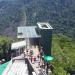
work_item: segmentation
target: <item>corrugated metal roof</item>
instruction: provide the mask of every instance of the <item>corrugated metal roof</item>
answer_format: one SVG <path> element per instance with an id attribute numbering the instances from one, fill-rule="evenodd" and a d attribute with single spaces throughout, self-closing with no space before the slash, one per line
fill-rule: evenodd
<path id="1" fill-rule="evenodd" d="M 2 75 L 28 75 L 28 68 L 26 62 L 25 64 L 25 60 L 15 60 L 12 64 L 12 59 L 11 61 L 3 72 Z"/>
<path id="2" fill-rule="evenodd" d="M 35 26 L 25 26 L 21 27 L 18 27 L 18 34 L 17 37 L 20 38 L 36 38 L 41 37 L 41 36 L 37 34 L 35 28 L 37 27 Z M 23 33 L 21 35 L 19 33 Z"/>
<path id="3" fill-rule="evenodd" d="M 0 75 L 1 75 L 7 66 L 9 62 L 7 62 L 1 65 L 0 66 Z"/>
<path id="4" fill-rule="evenodd" d="M 24 40 L 25 41 L 21 41 L 13 43 L 12 42 L 11 49 L 18 49 L 24 47 L 26 45 L 26 41 Z"/>

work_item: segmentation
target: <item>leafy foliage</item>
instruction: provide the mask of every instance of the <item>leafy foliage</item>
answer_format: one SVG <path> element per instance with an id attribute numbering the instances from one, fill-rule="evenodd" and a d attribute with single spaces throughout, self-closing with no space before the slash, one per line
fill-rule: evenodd
<path id="1" fill-rule="evenodd" d="M 54 29 L 54 33 L 57 33 L 64 34 L 73 38 L 75 37 L 75 32 L 74 34 L 75 28 L 75 0 L 3 0 L 5 1 L 0 1 L 0 19 L 1 17 L 0 22 L 0 34 L 2 34 L 6 35 L 6 34 L 11 36 L 15 36 L 16 34 L 16 28 L 17 26 L 28 25 L 36 25 L 37 22 L 42 22 L 40 21 L 48 22 L 52 25 Z"/>
<path id="2" fill-rule="evenodd" d="M 69 75 L 69 72 L 74 71 L 75 71 L 75 41 L 74 41 L 70 38 L 66 36 L 62 35 L 54 35 L 53 37 L 52 50 L 52 54 L 54 58 L 55 59 L 51 62 L 54 67 L 54 72 L 53 70 L 54 75 Z"/>
<path id="3" fill-rule="evenodd" d="M 0 59 L 4 59 L 9 60 L 10 58 L 11 45 L 11 43 L 13 40 L 7 37 L 0 37 Z"/>

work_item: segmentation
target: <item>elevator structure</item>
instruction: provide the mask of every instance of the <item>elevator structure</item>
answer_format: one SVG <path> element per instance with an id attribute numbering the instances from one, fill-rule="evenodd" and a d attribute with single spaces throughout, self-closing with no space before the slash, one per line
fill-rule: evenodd
<path id="1" fill-rule="evenodd" d="M 52 41 L 52 31 L 53 29 L 49 23 L 41 22 L 39 22 L 37 23 L 38 27 L 38 31 L 41 36 L 41 43 L 40 41 L 42 49 L 44 53 L 44 59 L 46 60 L 50 60 L 54 58 L 51 57 L 51 53 Z"/>
<path id="2" fill-rule="evenodd" d="M 45 61 L 47 58 L 48 62 L 50 60 L 52 60 L 51 55 L 52 39 L 52 31 L 53 29 L 49 23 L 45 22 L 37 22 L 37 25 L 35 26 L 24 26 L 18 27 L 18 31 L 17 36 L 19 39 L 25 39 L 27 42 L 27 38 L 29 41 L 31 46 L 32 45 L 39 45 L 40 47 L 40 51 L 42 49 L 43 50 Z"/>

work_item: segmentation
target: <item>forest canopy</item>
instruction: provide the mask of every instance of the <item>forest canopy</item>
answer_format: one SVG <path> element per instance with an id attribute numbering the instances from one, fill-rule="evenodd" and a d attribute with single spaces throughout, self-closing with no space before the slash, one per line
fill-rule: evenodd
<path id="1" fill-rule="evenodd" d="M 72 39 L 66 36 L 62 35 L 53 35 L 53 39 L 52 48 L 52 55 L 54 58 L 55 59 L 51 62 L 54 67 L 53 74 L 54 75 L 69 75 L 69 73 L 75 72 L 75 41 Z"/>

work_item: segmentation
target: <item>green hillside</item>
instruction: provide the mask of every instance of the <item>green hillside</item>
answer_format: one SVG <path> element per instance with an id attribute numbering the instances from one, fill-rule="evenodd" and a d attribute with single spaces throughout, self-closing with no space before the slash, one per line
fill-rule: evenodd
<path id="1" fill-rule="evenodd" d="M 51 62 L 53 65 L 54 66 L 53 75 L 70 75 L 67 73 L 72 72 L 74 71 L 75 73 L 75 41 L 68 37 L 61 35 L 63 36 L 59 35 L 53 35 L 53 39 L 52 48 L 52 55 L 54 58 L 55 59 Z"/>
<path id="2" fill-rule="evenodd" d="M 73 38 L 75 38 L 75 31 L 74 33 L 75 29 L 75 0 L 1 0 L 0 3 L 0 33 L 1 35 L 16 36 L 16 29 L 18 26 L 29 25 L 36 25 L 37 22 L 42 22 L 40 21 L 49 22 L 54 29 L 53 31 L 54 33 L 58 33 L 69 36 Z"/>

